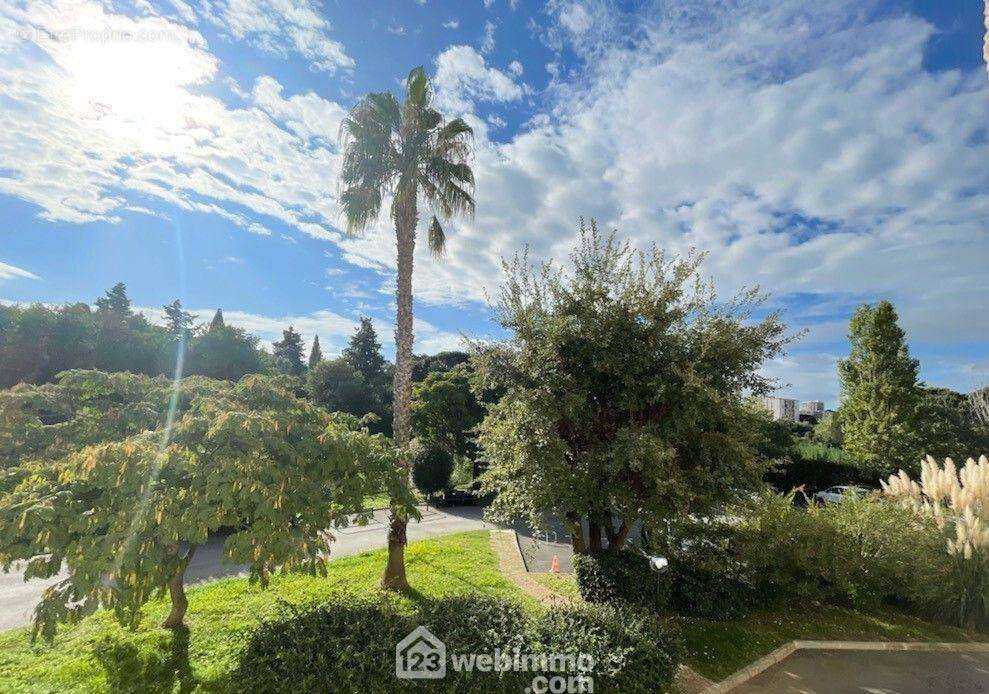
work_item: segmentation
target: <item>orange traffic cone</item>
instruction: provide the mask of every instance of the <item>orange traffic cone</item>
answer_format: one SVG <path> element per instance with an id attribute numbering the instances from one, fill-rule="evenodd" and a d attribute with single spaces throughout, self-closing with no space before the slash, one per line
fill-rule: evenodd
<path id="1" fill-rule="evenodd" d="M 550 568 L 550 572 L 554 574 L 558 574 L 560 572 L 559 557 L 555 554 L 552 559 Z"/>

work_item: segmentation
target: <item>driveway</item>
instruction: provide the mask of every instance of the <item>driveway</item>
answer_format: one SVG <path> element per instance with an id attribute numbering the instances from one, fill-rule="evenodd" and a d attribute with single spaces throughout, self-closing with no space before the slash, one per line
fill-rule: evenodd
<path id="1" fill-rule="evenodd" d="M 66 577 L 66 573 L 44 580 L 24 581 L 22 572 L 16 570 L 7 574 L 0 572 L 0 631 L 30 623 L 33 611 L 45 588 Z M 421 507 L 422 521 L 409 523 L 408 536 L 410 541 L 447 534 L 489 528 L 494 527 L 482 521 L 483 507 L 455 507 L 440 509 Z M 387 510 L 375 511 L 373 520 L 367 526 L 355 526 L 333 531 L 336 541 L 331 544 L 331 556 L 340 558 L 387 546 Z M 215 536 L 197 550 L 186 572 L 186 585 L 211 579 L 245 573 L 246 565 L 233 565 L 222 563 L 223 536 Z"/>
<path id="2" fill-rule="evenodd" d="M 733 694 L 989 694 L 989 652 L 954 652 L 843 650 L 799 650 L 741 685 L 729 690 Z"/>

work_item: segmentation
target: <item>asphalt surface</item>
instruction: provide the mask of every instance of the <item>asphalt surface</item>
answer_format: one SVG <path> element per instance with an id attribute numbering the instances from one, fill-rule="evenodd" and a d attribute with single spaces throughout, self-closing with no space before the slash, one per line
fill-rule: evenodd
<path id="1" fill-rule="evenodd" d="M 741 685 L 731 690 L 731 694 L 989 694 L 989 653 L 891 651 L 800 650 Z"/>
<path id="2" fill-rule="evenodd" d="M 24 581 L 22 572 L 15 569 L 10 573 L 0 573 L 0 631 L 31 622 L 33 610 L 45 588 L 66 577 L 65 572 L 49 579 Z M 407 535 L 411 541 L 447 534 L 494 527 L 482 521 L 483 507 L 455 507 L 440 509 L 425 507 L 420 509 L 423 516 L 421 522 L 410 522 Z M 354 526 L 333 531 L 335 540 L 330 547 L 331 557 L 344 557 L 387 546 L 387 510 L 376 511 L 371 522 L 365 526 Z M 198 548 L 186 573 L 186 586 L 207 580 L 246 573 L 246 566 L 226 564 L 222 562 L 222 549 L 225 538 L 217 535 Z"/>

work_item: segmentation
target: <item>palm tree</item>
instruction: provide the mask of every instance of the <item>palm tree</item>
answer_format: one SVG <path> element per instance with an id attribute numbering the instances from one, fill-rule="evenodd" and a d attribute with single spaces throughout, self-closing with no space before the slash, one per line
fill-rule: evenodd
<path id="1" fill-rule="evenodd" d="M 474 215 L 474 178 L 469 162 L 473 131 L 460 117 L 446 122 L 441 114 L 431 107 L 432 89 L 423 67 L 414 68 L 407 77 L 405 99 L 401 103 L 389 92 L 367 94 L 350 112 L 341 125 L 343 158 L 340 175 L 342 187 L 340 201 L 349 233 L 359 233 L 378 217 L 384 199 L 391 195 L 390 215 L 395 225 L 397 257 L 397 283 L 396 360 L 393 385 L 394 395 L 393 433 L 396 445 L 404 453 L 410 441 L 411 364 L 413 339 L 412 273 L 420 197 L 435 211 L 428 226 L 427 243 L 432 254 L 442 254 L 446 237 L 436 214 L 446 219 L 456 215 Z M 388 560 L 381 586 L 388 589 L 407 588 L 404 560 L 407 516 L 391 504 L 388 543 Z M 404 472 L 408 472 L 407 454 L 401 457 Z"/>

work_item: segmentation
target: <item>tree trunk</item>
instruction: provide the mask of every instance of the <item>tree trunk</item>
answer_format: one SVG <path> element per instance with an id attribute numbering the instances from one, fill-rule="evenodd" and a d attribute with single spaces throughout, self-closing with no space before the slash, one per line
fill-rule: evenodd
<path id="1" fill-rule="evenodd" d="M 571 527 L 571 540 L 574 554 L 582 554 L 586 552 L 586 545 L 584 541 L 582 524 L 580 516 L 575 513 L 567 512 L 566 517 Z"/>
<path id="2" fill-rule="evenodd" d="M 401 471 L 407 481 L 409 477 L 409 462 L 405 454 L 411 438 L 410 414 L 411 394 L 411 368 L 413 337 L 413 306 L 412 285 L 413 257 L 417 216 L 415 188 L 397 193 L 405 198 L 397 201 L 395 218 L 397 254 L 397 288 L 396 292 L 397 314 L 395 335 L 396 357 L 393 384 L 393 433 L 395 444 L 400 450 Z M 400 590 L 408 587 L 404 562 L 404 549 L 407 539 L 406 533 L 407 521 L 406 515 L 392 504 L 390 508 L 388 543 L 388 561 L 382 581 L 383 589 Z"/>
<path id="3" fill-rule="evenodd" d="M 163 627 L 172 629 L 184 626 L 184 617 L 188 607 L 188 603 L 184 588 L 184 578 L 185 572 L 195 552 L 196 547 L 192 546 L 185 557 L 179 560 L 175 570 L 169 580 L 168 587 L 171 600 L 171 611 L 163 623 Z"/>
<path id="4" fill-rule="evenodd" d="M 623 547 L 630 529 L 630 524 L 623 519 L 618 529 L 613 531 L 610 523 L 606 526 L 608 537 L 608 550 L 612 552 L 619 552 Z"/>
<path id="5" fill-rule="evenodd" d="M 591 553 L 600 552 L 602 549 L 602 544 L 601 527 L 598 521 L 593 519 L 589 519 L 588 524 L 588 530 L 589 534 L 588 543 L 588 549 Z"/>

